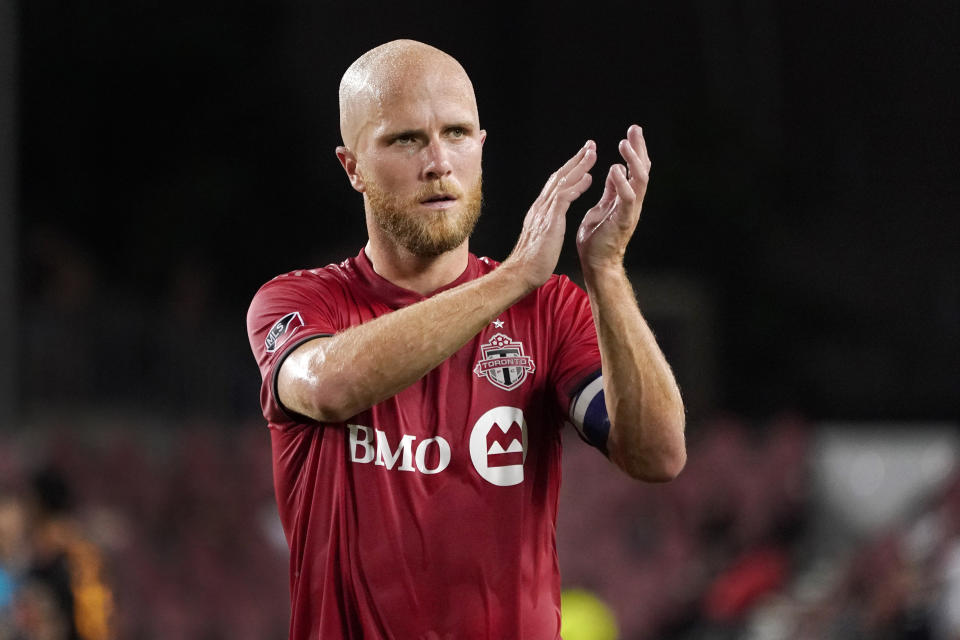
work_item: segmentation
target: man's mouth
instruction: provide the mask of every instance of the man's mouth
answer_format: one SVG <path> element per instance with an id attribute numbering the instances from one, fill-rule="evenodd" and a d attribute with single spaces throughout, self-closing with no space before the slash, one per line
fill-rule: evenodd
<path id="1" fill-rule="evenodd" d="M 442 209 L 450 207 L 456 202 L 457 198 L 451 194 L 445 193 L 441 193 L 429 197 L 421 201 L 421 204 L 430 208 Z"/>

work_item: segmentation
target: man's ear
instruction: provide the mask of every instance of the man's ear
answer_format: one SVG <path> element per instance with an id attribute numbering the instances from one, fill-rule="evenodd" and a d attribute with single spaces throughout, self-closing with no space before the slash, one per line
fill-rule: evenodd
<path id="1" fill-rule="evenodd" d="M 347 176 L 352 187 L 357 191 L 363 193 L 365 190 L 365 185 L 361 174 L 358 169 L 358 162 L 355 154 L 347 146 L 338 146 L 336 149 L 336 154 Z"/>
<path id="2" fill-rule="evenodd" d="M 487 134 L 486 130 L 481 129 L 480 132 L 480 137 L 481 147 L 484 144 L 487 136 Z"/>

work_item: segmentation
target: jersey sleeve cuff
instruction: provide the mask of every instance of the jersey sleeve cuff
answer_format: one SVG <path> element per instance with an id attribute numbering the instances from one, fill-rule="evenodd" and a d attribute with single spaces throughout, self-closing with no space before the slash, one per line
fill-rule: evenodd
<path id="1" fill-rule="evenodd" d="M 274 401 L 278 409 L 292 422 L 301 423 L 305 421 L 317 422 L 308 416 L 304 416 L 288 409 L 283 405 L 279 398 L 278 381 L 279 372 L 286 358 L 295 350 L 305 343 L 315 339 L 332 337 L 335 334 L 327 333 L 318 333 L 302 337 L 286 346 L 286 347 L 278 357 L 272 371 L 271 388 Z"/>

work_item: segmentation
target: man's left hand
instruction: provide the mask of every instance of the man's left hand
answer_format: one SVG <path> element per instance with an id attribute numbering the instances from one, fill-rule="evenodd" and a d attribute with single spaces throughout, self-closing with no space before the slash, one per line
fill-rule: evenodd
<path id="1" fill-rule="evenodd" d="M 583 269 L 603 269 L 621 265 L 627 245 L 637 225 L 648 182 L 651 163 L 640 127 L 635 124 L 629 127 L 626 138 L 620 141 L 619 150 L 626 163 L 612 165 L 606 178 L 603 194 L 597 204 L 586 213 L 577 233 L 577 246 Z"/>

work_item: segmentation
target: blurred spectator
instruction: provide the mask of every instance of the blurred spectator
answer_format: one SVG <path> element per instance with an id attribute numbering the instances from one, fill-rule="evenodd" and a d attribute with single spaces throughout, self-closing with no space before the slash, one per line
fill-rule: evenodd
<path id="1" fill-rule="evenodd" d="M 0 493 L 0 640 L 6 640 L 13 637 L 14 630 L 12 620 L 16 591 L 25 574 L 29 563 L 26 530 L 26 515 L 21 501 L 13 494 Z"/>
<path id="2" fill-rule="evenodd" d="M 10 637 L 13 640 L 72 640 L 78 637 L 74 632 L 68 615 L 64 610 L 53 588 L 42 580 L 28 578 L 18 590 L 15 599 L 12 616 L 13 631 Z"/>
<path id="3" fill-rule="evenodd" d="M 29 495 L 31 514 L 31 559 L 23 595 L 18 597 L 17 618 L 34 629 L 35 637 L 62 638 L 69 640 L 107 640 L 111 638 L 110 621 L 113 606 L 112 595 L 105 582 L 103 561 L 100 551 L 83 536 L 80 525 L 73 516 L 73 497 L 66 479 L 55 468 L 45 468 L 36 473 L 32 479 Z M 47 624 L 53 617 L 63 618 L 60 623 Z M 54 616 L 53 610 L 59 612 L 59 616 Z"/>

